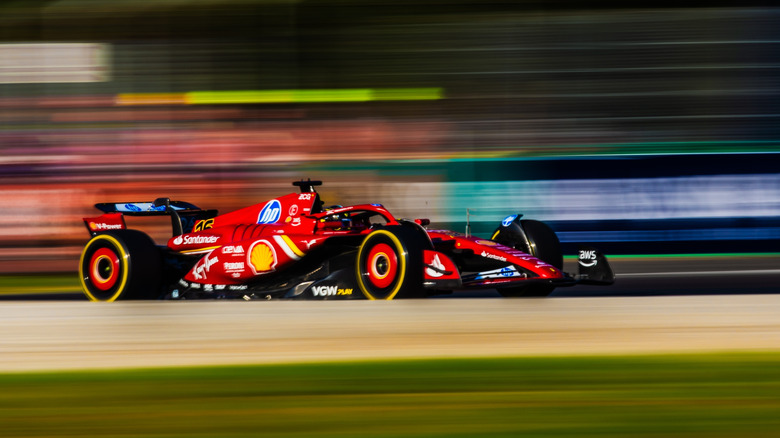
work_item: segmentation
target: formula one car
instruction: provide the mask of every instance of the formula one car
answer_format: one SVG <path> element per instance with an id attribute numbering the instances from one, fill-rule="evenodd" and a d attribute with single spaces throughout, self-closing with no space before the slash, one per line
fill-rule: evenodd
<path id="1" fill-rule="evenodd" d="M 507 296 L 546 296 L 556 287 L 581 283 L 611 284 L 615 277 L 605 257 L 594 248 L 581 248 L 579 256 L 579 275 L 564 274 L 560 243 L 554 232 L 542 222 L 522 219 L 518 213 L 505 218 L 489 240 L 450 231 L 426 229 L 430 222 L 426 219 L 405 220 L 396 218 L 380 204 L 325 207 L 315 189 L 321 181 L 294 181 L 300 191 L 221 215 L 215 210 L 203 210 L 189 203 L 160 198 L 152 202 L 102 203 L 94 205 L 104 214 L 83 219 L 91 236 L 81 255 L 79 271 L 84 292 L 90 300 L 235 298 L 240 299 L 372 299 L 416 298 L 465 289 L 492 288 Z M 159 246 L 145 233 L 127 228 L 124 216 L 170 216 L 174 233 L 165 246 Z"/>

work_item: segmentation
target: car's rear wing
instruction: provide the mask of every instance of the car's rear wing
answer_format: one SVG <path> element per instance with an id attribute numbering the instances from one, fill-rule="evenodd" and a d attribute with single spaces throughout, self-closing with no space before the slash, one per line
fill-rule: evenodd
<path id="1" fill-rule="evenodd" d="M 129 215 L 143 216 L 168 215 L 168 209 L 178 212 L 197 211 L 204 211 L 193 204 L 181 201 L 172 201 L 168 198 L 159 198 L 152 202 L 131 202 L 109 203 L 101 203 L 95 204 L 96 208 L 105 213 L 113 213 L 117 212 Z"/>
<path id="2" fill-rule="evenodd" d="M 204 210 L 190 203 L 181 201 L 172 201 L 168 198 L 159 198 L 151 202 L 136 202 L 102 203 L 95 204 L 96 208 L 104 213 L 101 217 L 83 218 L 88 230 L 93 236 L 103 231 L 126 229 L 124 216 L 171 216 L 173 236 L 191 232 L 199 222 L 213 218 L 218 214 L 218 210 Z"/>

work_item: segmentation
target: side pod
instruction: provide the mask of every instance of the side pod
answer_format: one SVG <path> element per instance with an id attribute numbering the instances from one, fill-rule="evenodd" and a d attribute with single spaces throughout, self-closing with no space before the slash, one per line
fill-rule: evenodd
<path id="1" fill-rule="evenodd" d="M 615 279 L 614 273 L 605 256 L 600 251 L 595 248 L 587 246 L 579 246 L 578 267 L 579 274 L 577 279 L 579 284 L 608 285 L 613 284 Z"/>

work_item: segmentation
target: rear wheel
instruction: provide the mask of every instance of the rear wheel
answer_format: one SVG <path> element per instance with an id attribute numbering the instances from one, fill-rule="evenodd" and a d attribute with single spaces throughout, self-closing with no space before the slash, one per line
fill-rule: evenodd
<path id="1" fill-rule="evenodd" d="M 356 278 L 359 288 L 366 298 L 373 300 L 391 300 L 398 297 L 403 298 L 423 297 L 425 294 L 422 286 L 423 260 L 423 252 L 426 243 L 417 231 L 412 228 L 397 226 L 388 226 L 373 232 L 366 237 L 360 247 L 357 255 Z"/>
<path id="2" fill-rule="evenodd" d="M 79 266 L 79 271 L 83 290 L 89 300 L 110 302 L 122 299 L 148 299 L 158 297 L 161 278 L 161 258 L 159 250 L 149 236 L 137 230 L 117 230 L 96 235 L 86 245 L 82 253 Z"/>

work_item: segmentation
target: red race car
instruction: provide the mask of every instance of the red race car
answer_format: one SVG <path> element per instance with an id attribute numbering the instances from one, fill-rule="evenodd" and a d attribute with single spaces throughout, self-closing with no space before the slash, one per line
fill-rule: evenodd
<path id="1" fill-rule="evenodd" d="M 103 215 L 83 219 L 92 237 L 82 252 L 79 269 L 83 289 L 89 300 L 234 298 L 245 299 L 374 299 L 416 298 L 466 289 L 495 289 L 505 296 L 546 296 L 556 287 L 581 283 L 612 284 L 614 275 L 605 257 L 595 249 L 583 247 L 579 255 L 579 275 L 564 274 L 560 243 L 554 232 L 542 222 L 522 219 L 519 214 L 506 217 L 489 240 L 445 230 L 427 229 L 428 219 L 405 220 L 396 218 L 380 204 L 325 207 L 315 189 L 321 181 L 294 181 L 301 191 L 221 215 L 215 210 L 203 210 L 189 203 L 161 198 L 151 202 L 109 203 L 95 204 Z M 165 246 L 159 246 L 145 233 L 127 228 L 124 218 L 130 216 L 170 215 L 174 233 Z"/>

